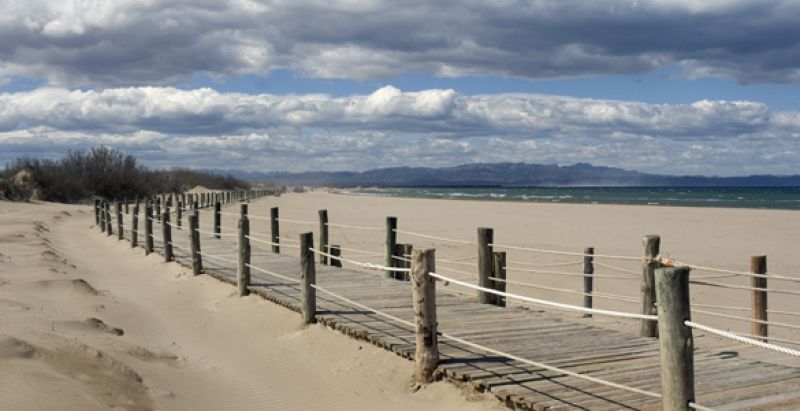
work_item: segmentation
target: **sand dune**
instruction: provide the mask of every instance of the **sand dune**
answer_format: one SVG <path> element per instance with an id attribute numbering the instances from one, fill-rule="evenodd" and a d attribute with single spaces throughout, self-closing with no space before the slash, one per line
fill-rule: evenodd
<path id="1" fill-rule="evenodd" d="M 204 276 L 195 277 L 175 264 L 165 264 L 159 255 L 143 256 L 143 251 L 96 232 L 88 207 L 51 204 L 27 204 L 0 202 L 0 370 L 0 409 L 29 410 L 123 410 L 322 409 L 457 409 L 461 410 L 502 409 L 493 398 L 464 396 L 458 388 L 442 382 L 412 394 L 409 387 L 413 364 L 394 355 L 347 338 L 321 326 L 301 327 L 298 315 L 255 297 L 237 298 L 233 287 Z"/>

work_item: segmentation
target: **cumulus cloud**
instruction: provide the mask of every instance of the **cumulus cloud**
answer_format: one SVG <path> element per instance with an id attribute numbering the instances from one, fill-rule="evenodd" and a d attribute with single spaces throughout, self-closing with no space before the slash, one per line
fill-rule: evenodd
<path id="1" fill-rule="evenodd" d="M 262 75 L 280 67 L 310 76 L 357 79 L 382 78 L 407 72 L 425 72 L 445 76 L 472 74 L 542 78 L 643 72 L 673 64 L 683 65 L 688 76 L 727 76 L 742 82 L 800 82 L 800 4 L 790 0 L 747 1 L 743 0 L 688 1 L 682 0 L 612 0 L 592 2 L 578 0 L 520 1 L 328 0 L 242 0 L 60 1 L 34 0 L 20 1 L 0 0 L 0 78 L 17 75 L 45 78 L 51 85 L 80 86 L 172 85 L 202 73 L 214 76 Z"/>
<path id="2" fill-rule="evenodd" d="M 462 95 L 451 90 L 433 89 L 407 93 L 388 85 L 370 94 L 335 97 L 322 94 L 280 96 L 264 94 L 223 93 L 209 89 L 183 90 L 167 87 L 134 87 L 84 91 L 59 88 L 0 94 L 0 162 L 21 155 L 58 155 L 70 149 L 102 144 L 123 148 L 158 166 L 178 165 L 230 169 L 281 170 L 361 169 L 404 165 L 450 165 L 475 161 L 584 162 L 625 167 L 654 172 L 742 174 L 742 163 L 753 166 L 748 172 L 796 173 L 795 161 L 800 145 L 800 112 L 776 111 L 761 103 L 741 101 L 700 101 L 690 104 L 659 104 L 527 94 Z"/>

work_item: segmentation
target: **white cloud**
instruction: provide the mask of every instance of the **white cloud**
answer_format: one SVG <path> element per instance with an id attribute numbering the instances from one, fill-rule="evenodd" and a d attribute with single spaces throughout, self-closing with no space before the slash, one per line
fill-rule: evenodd
<path id="1" fill-rule="evenodd" d="M 186 90 L 164 87 L 136 87 L 86 91 L 49 88 L 0 95 L 0 162 L 21 155 L 59 155 L 68 150 L 102 144 L 124 148 L 151 165 L 263 170 L 354 169 L 406 165 L 449 165 L 478 161 L 519 161 L 557 163 L 587 162 L 664 173 L 702 172 L 716 174 L 742 174 L 744 163 L 759 172 L 794 173 L 800 144 L 800 112 L 776 111 L 761 103 L 704 100 L 685 105 L 652 104 L 529 94 L 462 95 L 450 90 L 426 90 L 406 93 L 389 85 L 367 95 L 336 97 L 318 94 L 284 96 L 223 93 L 208 89 Z M 753 164 L 752 158 L 763 158 L 762 162 Z"/>
<path id="2" fill-rule="evenodd" d="M 83 86 L 171 85 L 202 73 L 213 76 L 262 75 L 281 67 L 310 76 L 357 79 L 384 78 L 401 73 L 424 72 L 445 76 L 472 74 L 543 78 L 644 72 L 673 64 L 683 65 L 688 76 L 728 76 L 743 82 L 799 82 L 800 78 L 800 3 L 789 0 L 748 1 L 744 0 L 695 1 L 681 0 L 611 0 L 588 2 L 584 0 L 514 1 L 464 1 L 382 0 L 362 1 L 206 0 L 92 1 L 0 0 L 0 78 L 17 75 L 47 79 L 50 85 Z"/>

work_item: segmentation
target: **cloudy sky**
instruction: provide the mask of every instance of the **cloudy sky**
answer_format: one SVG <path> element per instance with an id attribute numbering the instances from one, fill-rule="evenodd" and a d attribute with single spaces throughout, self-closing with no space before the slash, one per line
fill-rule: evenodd
<path id="1" fill-rule="evenodd" d="M 492 0 L 141 0 L 0 0 L 0 164 L 18 156 L 59 156 L 68 150 L 103 144 L 125 150 L 153 167 L 181 166 L 249 170 L 358 170 L 390 166 L 440 166 L 476 162 L 518 161 L 567 164 L 582 162 L 669 174 L 800 174 L 800 1 L 679 0 Z"/>

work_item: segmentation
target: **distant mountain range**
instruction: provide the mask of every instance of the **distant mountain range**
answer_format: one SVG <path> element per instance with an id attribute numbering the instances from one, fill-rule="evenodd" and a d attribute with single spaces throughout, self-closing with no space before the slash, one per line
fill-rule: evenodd
<path id="1" fill-rule="evenodd" d="M 401 187 L 406 186 L 501 186 L 507 187 L 562 186 L 768 186 L 800 186 L 800 175 L 779 176 L 775 175 L 753 175 L 737 177 L 693 176 L 674 176 L 651 174 L 611 167 L 595 166 L 585 163 L 563 166 L 551 164 L 505 163 L 476 163 L 450 167 L 435 168 L 421 167 L 402 167 L 375 169 L 362 172 L 266 172 L 224 171 L 234 176 L 256 182 L 271 182 L 276 184 L 291 185 L 346 187 L 365 186 Z"/>

